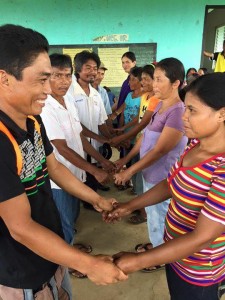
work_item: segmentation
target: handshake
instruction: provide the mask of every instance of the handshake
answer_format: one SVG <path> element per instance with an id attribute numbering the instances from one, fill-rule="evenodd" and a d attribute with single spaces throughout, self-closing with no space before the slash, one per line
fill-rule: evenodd
<path id="1" fill-rule="evenodd" d="M 85 273 L 91 281 L 99 285 L 105 285 L 122 281 L 127 280 L 128 278 L 127 274 L 131 273 L 139 269 L 136 258 L 139 253 L 120 252 L 112 256 L 104 255 L 97 255 L 93 257 L 94 261 L 92 264 L 92 268 L 87 270 L 91 271 L 86 273 Z M 102 213 L 103 220 L 108 223 L 112 223 L 131 213 L 131 211 L 126 203 L 122 204 L 118 203 L 114 198 L 106 199 L 101 196 L 97 203 L 98 204 L 94 204 L 95 209 Z"/>

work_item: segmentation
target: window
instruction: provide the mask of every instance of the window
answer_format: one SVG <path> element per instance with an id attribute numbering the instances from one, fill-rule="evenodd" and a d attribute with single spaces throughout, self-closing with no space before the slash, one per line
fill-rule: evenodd
<path id="1" fill-rule="evenodd" d="M 225 39 L 225 25 L 220 27 L 219 26 L 216 30 L 215 42 L 214 51 L 215 52 L 221 52 L 223 48 L 223 42 Z"/>

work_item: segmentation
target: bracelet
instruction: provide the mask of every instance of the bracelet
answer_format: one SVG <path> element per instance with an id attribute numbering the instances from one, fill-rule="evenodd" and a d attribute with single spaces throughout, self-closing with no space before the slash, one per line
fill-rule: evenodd
<path id="1" fill-rule="evenodd" d="M 119 114 L 118 111 L 115 111 L 115 113 L 118 117 Z"/>

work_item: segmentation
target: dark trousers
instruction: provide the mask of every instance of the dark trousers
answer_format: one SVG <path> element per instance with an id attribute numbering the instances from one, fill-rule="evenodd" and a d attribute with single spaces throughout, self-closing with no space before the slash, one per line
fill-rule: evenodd
<path id="1" fill-rule="evenodd" d="M 94 176 L 87 172 L 86 173 L 86 180 L 85 184 L 89 187 L 96 192 L 98 187 L 98 182 L 95 178 Z"/>
<path id="2" fill-rule="evenodd" d="M 170 265 L 166 265 L 166 271 L 167 281 L 171 298 L 171 300 L 218 300 L 218 290 L 219 284 L 215 284 L 210 286 L 199 286 L 191 284 L 185 281 L 180 277 L 177 274 Z"/>

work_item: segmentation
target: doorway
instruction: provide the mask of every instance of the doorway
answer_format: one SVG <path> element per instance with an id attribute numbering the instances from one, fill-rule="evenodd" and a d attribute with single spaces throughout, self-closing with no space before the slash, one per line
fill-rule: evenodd
<path id="1" fill-rule="evenodd" d="M 204 50 L 211 53 L 218 52 L 222 51 L 223 40 L 225 40 L 225 5 L 218 5 L 210 6 L 212 5 L 207 5 L 205 11 L 205 16 L 203 36 L 202 49 L 201 63 L 201 67 L 204 67 L 208 69 L 208 72 L 213 72 L 214 67 L 214 62 L 206 57 L 204 57 L 203 52 Z"/>

